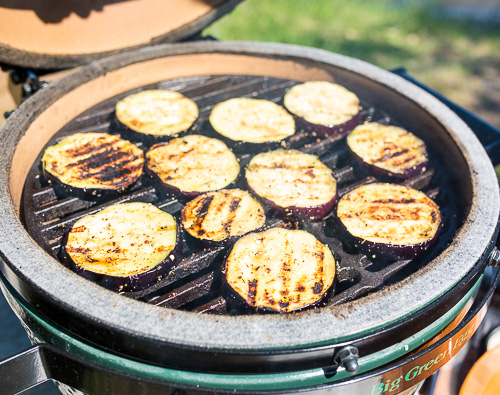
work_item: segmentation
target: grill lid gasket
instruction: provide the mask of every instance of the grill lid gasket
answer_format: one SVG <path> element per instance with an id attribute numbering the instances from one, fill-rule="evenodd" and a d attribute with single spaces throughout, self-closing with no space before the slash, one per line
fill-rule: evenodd
<path id="1" fill-rule="evenodd" d="M 293 350 L 301 347 L 326 345 L 334 339 L 345 339 L 384 327 L 431 303 L 460 282 L 468 273 L 480 270 L 481 264 L 492 246 L 492 239 L 496 236 L 499 211 L 499 194 L 494 171 L 480 143 L 460 119 L 437 100 L 406 82 L 380 69 L 356 60 L 314 49 L 276 44 L 233 43 L 227 42 L 172 45 L 137 51 L 133 56 L 119 56 L 101 61 L 85 68 L 42 92 L 22 105 L 8 120 L 2 129 L 2 143 L 7 151 L 0 161 L 0 200 L 4 217 L 1 225 L 0 246 L 2 257 L 8 264 L 1 267 L 11 283 L 22 296 L 50 318 L 57 320 L 60 312 L 73 319 L 66 329 L 90 341 L 99 341 L 99 334 L 110 333 L 115 334 L 115 343 L 105 345 L 110 349 L 139 357 L 152 349 L 177 347 L 210 353 L 219 352 L 228 353 L 273 350 Z M 394 286 L 377 293 L 377 298 L 367 296 L 350 312 L 343 308 L 336 310 L 351 317 L 347 320 L 339 320 L 332 315 L 334 308 L 296 314 L 292 319 L 286 316 L 217 317 L 153 308 L 144 308 L 144 304 L 115 295 L 69 273 L 34 244 L 20 224 L 11 196 L 9 185 L 10 170 L 14 151 L 21 137 L 32 122 L 58 99 L 80 85 L 128 64 L 191 53 L 232 54 L 245 55 L 249 60 L 267 58 L 292 60 L 298 64 L 314 64 L 339 75 L 351 74 L 356 82 L 364 81 L 368 87 L 377 86 L 379 93 L 386 92 L 401 96 L 403 108 L 411 103 L 419 111 L 428 112 L 429 121 L 443 125 L 439 136 L 448 142 L 449 151 L 459 150 L 471 182 L 469 214 L 450 247 L 427 268 L 411 278 L 404 286 Z"/>

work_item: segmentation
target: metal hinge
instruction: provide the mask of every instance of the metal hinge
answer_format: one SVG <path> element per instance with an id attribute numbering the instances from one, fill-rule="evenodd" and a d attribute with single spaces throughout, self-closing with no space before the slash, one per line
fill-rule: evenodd
<path id="1" fill-rule="evenodd" d="M 45 87 L 49 85 L 49 83 L 45 81 L 39 79 L 38 75 L 30 70 L 26 70 L 27 77 L 22 85 L 22 101 L 23 101 L 34 94 L 38 91 Z"/>
<path id="2" fill-rule="evenodd" d="M 10 91 L 18 105 L 38 91 L 50 84 L 46 81 L 40 80 L 38 75 L 34 71 L 27 69 L 17 67 L 11 68 L 5 65 L 2 65 L 2 70 L 9 70 L 10 86 L 17 86 L 18 88 Z M 5 119 L 7 119 L 15 110 L 4 112 Z"/>
<path id="3" fill-rule="evenodd" d="M 21 87 L 21 96 L 20 100 L 21 102 L 39 90 L 50 84 L 45 81 L 39 79 L 40 75 L 50 73 L 55 71 L 53 70 L 36 70 L 20 67 L 4 64 L 0 64 L 2 71 L 9 71 L 9 78 L 12 84 L 16 85 Z"/>

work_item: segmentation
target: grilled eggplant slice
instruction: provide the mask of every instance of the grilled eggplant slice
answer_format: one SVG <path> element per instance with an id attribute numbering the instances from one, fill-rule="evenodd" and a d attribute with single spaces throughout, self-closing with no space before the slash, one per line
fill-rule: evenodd
<path id="1" fill-rule="evenodd" d="M 337 215 L 341 223 L 358 248 L 372 255 L 397 259 L 412 258 L 421 253 L 436 241 L 441 227 L 441 217 L 439 208 L 435 202 L 422 192 L 409 187 L 386 183 L 375 183 L 361 186 L 343 196 L 338 202 Z"/>
<path id="2" fill-rule="evenodd" d="M 178 92 L 166 90 L 146 90 L 135 94 L 130 95 L 119 101 L 116 106 L 116 119 L 123 125 L 127 127 L 127 130 L 131 136 L 146 142 L 162 141 L 171 138 L 181 132 L 188 130 L 193 124 L 198 117 L 199 113 L 198 107 L 195 102 Z"/>
<path id="3" fill-rule="evenodd" d="M 327 215 L 334 205 L 337 196 L 336 181 L 332 174 L 332 170 L 322 163 L 317 156 L 294 150 L 280 150 L 257 154 L 249 163 L 245 174 L 248 188 L 265 202 L 293 219 L 306 219 L 315 220 L 320 219 Z"/>
<path id="4" fill-rule="evenodd" d="M 239 189 L 232 189 L 206 193 L 187 203 L 182 212 L 182 225 L 187 232 L 194 237 L 208 242 L 221 243 L 227 244 L 248 233 L 259 229 L 263 227 L 266 219 L 263 207 L 250 193 Z"/>
<path id="5" fill-rule="evenodd" d="M 174 217 L 149 203 L 134 202 L 114 205 L 110 206 L 95 214 L 85 216 L 76 222 L 69 233 L 63 251 L 63 262 L 69 263 L 71 268 L 80 275 L 93 281 L 107 288 L 117 291 L 135 291 L 143 289 L 161 280 L 168 272 L 175 262 L 180 249 L 179 245 L 178 228 Z"/>
<path id="6" fill-rule="evenodd" d="M 402 128 L 394 126 L 383 125 L 375 123 L 366 123 L 357 127 L 347 136 L 347 144 L 351 152 L 358 160 L 372 169 L 377 174 L 392 176 L 398 178 L 406 178 L 411 177 L 425 170 L 428 164 L 428 160 L 425 143 L 420 139 L 411 133 Z"/>
<path id="7" fill-rule="evenodd" d="M 284 313 L 298 310 L 314 306 L 323 301 L 334 282 L 336 267 L 335 259 L 329 247 L 319 241 L 311 234 L 302 230 L 292 230 L 280 228 L 273 228 L 260 233 L 252 233 L 243 237 L 236 242 L 225 263 L 224 272 L 227 283 L 235 296 L 253 308 Z"/>
<path id="8" fill-rule="evenodd" d="M 168 142 L 155 145 L 146 153 L 147 169 L 157 181 L 159 188 L 165 192 L 170 192 L 185 198 L 191 199 L 202 193 L 226 188 L 238 178 L 240 171 L 240 165 L 234 153 L 220 140 L 199 135 L 190 135 L 175 139 Z"/>
<path id="9" fill-rule="evenodd" d="M 81 198 L 96 197 L 124 192 L 129 187 L 141 178 L 143 171 L 144 155 L 142 150 L 130 142 L 113 135 L 102 133 L 77 133 L 66 137 L 56 145 L 50 146 L 46 149 L 42 157 L 43 173 L 48 182 L 61 192 L 73 194 Z"/>
<path id="10" fill-rule="evenodd" d="M 229 141 L 246 144 L 245 146 L 250 148 L 253 145 L 261 145 L 264 143 L 278 143 L 291 136 L 295 133 L 295 122 L 292 116 L 282 107 L 270 101 L 266 100 L 246 98 L 235 98 L 219 103 L 214 107 L 210 115 L 209 120 L 214 130 Z"/>
<path id="11" fill-rule="evenodd" d="M 340 85 L 325 81 L 310 81 L 293 87 L 284 95 L 284 105 L 291 113 L 295 115 L 299 126 L 307 130 L 316 132 L 320 136 L 344 134 L 356 126 L 359 121 L 360 106 L 359 99 L 355 94 L 344 87 Z"/>

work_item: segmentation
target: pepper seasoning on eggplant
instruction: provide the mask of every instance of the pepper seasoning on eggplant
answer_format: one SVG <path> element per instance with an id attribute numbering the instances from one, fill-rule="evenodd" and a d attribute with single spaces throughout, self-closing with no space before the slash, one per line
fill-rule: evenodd
<path id="1" fill-rule="evenodd" d="M 117 136 L 104 133 L 76 133 L 66 137 L 58 143 L 46 149 L 41 159 L 44 175 L 48 182 L 61 192 L 73 194 L 81 198 L 98 197 L 105 195 L 113 195 L 123 192 L 140 179 L 143 173 L 144 157 L 143 151 L 132 143 Z"/>
<path id="2" fill-rule="evenodd" d="M 229 186 L 236 181 L 240 173 L 240 166 L 238 160 L 232 151 L 220 140 L 200 135 L 190 135 L 174 139 L 166 143 L 156 144 L 146 152 L 146 167 L 149 173 L 156 179 L 158 187 L 165 192 L 170 192 L 187 199 L 191 199 L 205 192 L 220 190 Z"/>
<path id="3" fill-rule="evenodd" d="M 359 249 L 369 254 L 381 257 L 397 259 L 407 259 L 412 258 L 424 251 L 436 241 L 441 228 L 441 217 L 439 207 L 435 202 L 422 192 L 402 185 L 383 183 L 374 183 L 361 186 L 346 194 L 339 200 L 337 208 L 337 216 L 343 229 L 347 232 L 349 237 Z"/>
<path id="4" fill-rule="evenodd" d="M 182 212 L 182 224 L 185 230 L 192 236 L 206 242 L 216 244 L 227 244 L 248 233 L 259 229 L 264 226 L 266 218 L 262 205 L 248 192 L 238 189 L 224 190 L 214 192 L 210 192 L 199 196 L 186 204 Z"/>
<path id="5" fill-rule="evenodd" d="M 409 178 L 425 170 L 428 164 L 428 160 L 427 156 L 425 143 L 416 136 L 404 129 L 399 127 L 374 123 L 367 123 L 357 126 L 347 137 L 347 144 L 351 152 L 357 160 L 366 166 L 372 169 L 374 173 L 391 176 L 398 178 Z"/>
<path id="6" fill-rule="evenodd" d="M 246 98 L 234 98 L 217 104 L 213 109 L 209 117 L 210 123 L 213 129 L 227 141 L 232 143 L 246 147 L 246 149 L 258 148 L 267 145 L 278 145 L 294 134 L 295 134 L 295 122 L 293 118 L 283 107 L 269 100 Z"/>
<path id="7" fill-rule="evenodd" d="M 116 106 L 116 118 L 120 125 L 125 126 L 125 131 L 133 139 L 137 139 L 146 143 L 153 143 L 166 140 L 176 136 L 176 135 L 189 129 L 197 119 L 199 114 L 199 109 L 195 102 L 178 92 L 158 89 L 159 90 L 145 90 L 128 96 L 118 102 Z"/>
<path id="8" fill-rule="evenodd" d="M 178 226 L 174 217 L 149 203 L 134 202 L 112 205 L 92 215 L 87 215 L 76 222 L 70 231 L 63 249 L 63 262 L 67 263 L 78 274 L 107 288 L 117 291 L 135 291 L 143 289 L 161 280 L 163 276 L 167 274 L 175 262 L 180 251 Z"/>
<path id="9" fill-rule="evenodd" d="M 305 219 L 314 220 L 321 219 L 329 213 L 334 205 L 337 195 L 336 181 L 332 174 L 332 170 L 322 163 L 316 155 L 307 154 L 296 150 L 279 150 L 262 153 L 252 158 L 247 167 L 245 175 L 249 190 L 254 193 L 269 205 L 285 215 L 295 219 Z"/>
<path id="10" fill-rule="evenodd" d="M 325 81 L 311 81 L 293 86 L 284 96 L 284 105 L 290 112 L 296 116 L 297 122 L 300 126 L 309 131 L 314 131 L 320 136 L 345 134 L 353 128 L 359 123 L 360 105 L 359 98 L 352 92 L 340 85 Z"/>
<path id="11" fill-rule="evenodd" d="M 260 233 L 252 233 L 241 238 L 236 242 L 225 262 L 224 271 L 226 281 L 231 293 L 236 300 L 242 302 L 244 306 L 259 310 L 286 313 L 312 307 L 322 303 L 333 286 L 336 272 L 336 264 L 335 259 L 329 247 L 319 241 L 311 234 L 302 230 L 292 230 L 281 228 L 273 228 Z"/>

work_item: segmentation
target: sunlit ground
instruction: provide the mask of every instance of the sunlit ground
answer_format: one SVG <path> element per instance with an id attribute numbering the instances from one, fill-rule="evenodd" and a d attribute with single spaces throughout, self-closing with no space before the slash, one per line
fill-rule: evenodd
<path id="1" fill-rule="evenodd" d="M 204 32 L 222 40 L 248 40 L 290 43 L 315 47 L 358 58 L 387 69 L 403 65 L 416 77 L 463 106 L 471 110 L 496 126 L 500 128 L 500 23 L 455 20 L 442 16 L 433 1 L 387 0 L 383 1 L 349 0 L 245 0 L 233 12 L 211 26 Z"/>

